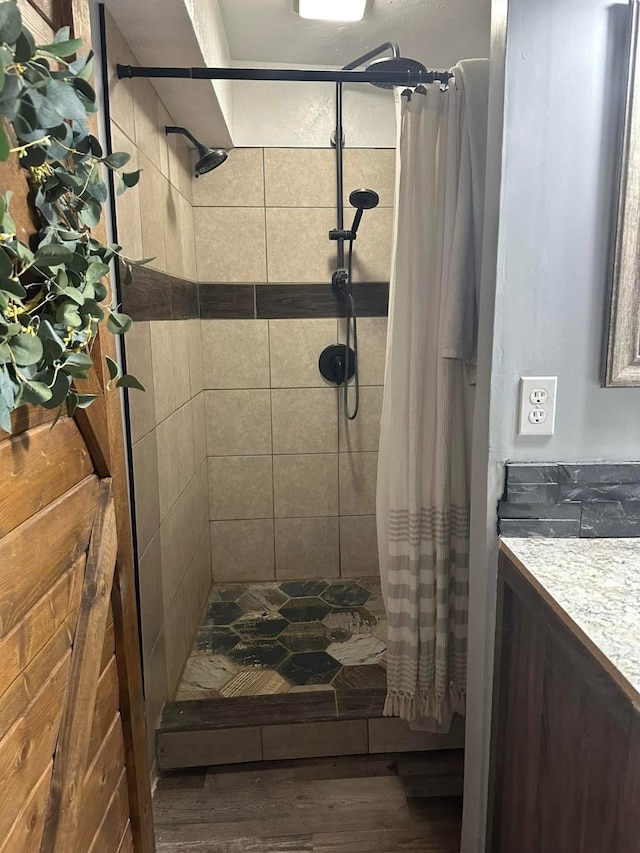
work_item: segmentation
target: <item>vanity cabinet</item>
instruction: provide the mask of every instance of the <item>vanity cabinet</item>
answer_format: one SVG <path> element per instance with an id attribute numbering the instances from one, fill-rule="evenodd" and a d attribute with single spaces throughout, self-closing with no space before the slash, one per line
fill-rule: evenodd
<path id="1" fill-rule="evenodd" d="M 640 712 L 637 692 L 585 636 L 532 575 L 501 552 L 499 564 L 498 601 L 488 835 L 487 850 L 493 853 L 640 853 Z"/>

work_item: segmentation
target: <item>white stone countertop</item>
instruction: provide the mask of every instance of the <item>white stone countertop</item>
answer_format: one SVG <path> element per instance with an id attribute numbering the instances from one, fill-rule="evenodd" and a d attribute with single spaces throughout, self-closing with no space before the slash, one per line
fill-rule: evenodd
<path id="1" fill-rule="evenodd" d="M 566 615 L 570 629 L 577 627 L 584 636 L 609 662 L 627 684 L 632 698 L 640 707 L 640 538 L 506 538 L 501 539 L 501 549 L 541 591 L 545 591 Z"/>

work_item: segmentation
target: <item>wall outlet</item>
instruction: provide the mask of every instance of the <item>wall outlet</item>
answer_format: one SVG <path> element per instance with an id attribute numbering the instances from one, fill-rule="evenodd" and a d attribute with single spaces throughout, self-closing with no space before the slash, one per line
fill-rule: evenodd
<path id="1" fill-rule="evenodd" d="M 557 377 L 520 377 L 520 402 L 518 435 L 554 435 L 557 382 Z"/>

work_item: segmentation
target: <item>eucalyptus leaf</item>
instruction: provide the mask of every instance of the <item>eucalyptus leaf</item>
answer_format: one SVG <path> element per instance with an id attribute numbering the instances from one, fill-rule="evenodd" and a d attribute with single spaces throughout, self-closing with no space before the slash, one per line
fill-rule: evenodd
<path id="1" fill-rule="evenodd" d="M 80 352 L 75 353 L 71 352 L 62 362 L 62 369 L 66 372 L 73 376 L 84 375 L 93 365 L 91 358 L 85 354 Z"/>
<path id="2" fill-rule="evenodd" d="M 109 274 L 110 267 L 102 262 L 95 262 L 90 263 L 86 271 L 86 281 L 92 284 L 101 280 L 105 276 Z"/>
<path id="3" fill-rule="evenodd" d="M 121 177 L 125 185 L 129 188 L 135 186 L 139 181 L 142 169 L 137 170 L 123 173 Z"/>
<path id="4" fill-rule="evenodd" d="M 121 388 L 121 387 L 139 390 L 144 392 L 146 389 L 142 384 L 135 376 L 129 374 L 125 374 L 121 377 L 120 377 L 116 383 L 116 387 Z"/>
<path id="5" fill-rule="evenodd" d="M 77 394 L 77 408 L 81 409 L 85 409 L 89 407 L 98 397 L 98 395 L 92 394 Z"/>
<path id="6" fill-rule="evenodd" d="M 20 282 L 12 279 L 0 279 L 0 291 L 11 294 L 10 295 L 19 299 L 25 299 L 27 292 Z"/>
<path id="7" fill-rule="evenodd" d="M 12 429 L 10 416 L 12 407 L 9 406 L 0 392 L 0 427 L 7 433 L 11 433 Z"/>
<path id="8" fill-rule="evenodd" d="M 47 245 L 38 247 L 35 254 L 35 259 L 36 263 L 46 266 L 53 266 L 64 263 L 68 263 L 73 258 L 73 252 L 67 247 L 55 244 L 49 244 Z"/>
<path id="9" fill-rule="evenodd" d="M 119 169 L 126 165 L 131 160 L 130 154 L 123 152 L 113 152 L 103 159 L 103 162 L 109 167 L 113 169 Z"/>
<path id="10" fill-rule="evenodd" d="M 10 143 L 6 133 L 3 126 L 0 123 L 0 161 L 4 162 L 9 159 L 10 149 Z"/>
<path id="11" fill-rule="evenodd" d="M 9 44 L 14 44 L 18 38 L 22 30 L 22 20 L 20 12 L 15 2 L 4 2 L 0 4 L 0 41 Z"/>
<path id="12" fill-rule="evenodd" d="M 105 359 L 107 366 L 110 378 L 112 380 L 119 376 L 120 372 L 120 368 L 118 364 L 109 356 L 105 356 Z"/>
<path id="13" fill-rule="evenodd" d="M 28 62 L 33 56 L 35 52 L 35 41 L 29 30 L 23 27 L 15 43 L 15 57 L 18 62 L 22 64 Z"/>
<path id="14" fill-rule="evenodd" d="M 9 256 L 4 250 L 0 249 L 0 278 L 7 278 L 12 275 L 13 271 L 13 267 L 12 260 Z"/>
<path id="15" fill-rule="evenodd" d="M 11 338 L 8 343 L 16 363 L 20 366 L 36 365 L 43 355 L 43 344 L 39 337 L 32 335 L 26 331 Z"/>
<path id="16" fill-rule="evenodd" d="M 70 391 L 66 399 L 67 413 L 69 417 L 73 417 L 77 409 L 78 403 L 78 396 L 74 391 Z"/>
<path id="17" fill-rule="evenodd" d="M 82 39 L 71 39 L 51 44 L 37 46 L 38 51 L 46 53 L 56 57 L 66 58 L 76 53 L 83 45 Z"/>
<path id="18" fill-rule="evenodd" d="M 53 409 L 58 407 L 63 404 L 70 390 L 72 379 L 70 375 L 60 370 L 59 370 L 51 387 L 52 395 L 49 401 L 43 405 L 46 409 Z"/>
<path id="19" fill-rule="evenodd" d="M 76 77 L 73 81 L 73 86 L 77 89 L 81 96 L 87 99 L 91 103 L 95 103 L 96 98 L 96 94 L 89 82 L 80 77 Z"/>
<path id="20" fill-rule="evenodd" d="M 85 122 L 87 113 L 86 109 L 72 85 L 59 80 L 54 80 L 50 84 L 47 90 L 47 98 L 51 100 L 55 105 L 56 110 L 62 114 L 67 119 L 74 119 Z"/>
<path id="21" fill-rule="evenodd" d="M 124 334 L 132 327 L 132 319 L 127 314 L 112 311 L 109 316 L 107 322 L 108 329 L 114 334 Z"/>
<path id="22" fill-rule="evenodd" d="M 50 387 L 45 383 L 31 380 L 23 383 L 21 389 L 21 400 L 26 403 L 41 404 L 50 400 L 53 396 Z"/>
<path id="23" fill-rule="evenodd" d="M 57 307 L 56 314 L 56 320 L 64 326 L 72 328 L 80 328 L 83 323 L 82 318 L 78 310 L 78 306 L 73 302 L 69 300 L 62 303 Z"/>

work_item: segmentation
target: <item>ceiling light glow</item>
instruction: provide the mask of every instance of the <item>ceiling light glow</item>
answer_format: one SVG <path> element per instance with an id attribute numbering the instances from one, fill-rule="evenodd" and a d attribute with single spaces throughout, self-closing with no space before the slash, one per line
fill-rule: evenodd
<path id="1" fill-rule="evenodd" d="M 363 20 L 368 0 L 298 0 L 298 12 L 301 18 L 309 19 L 348 22 Z"/>

